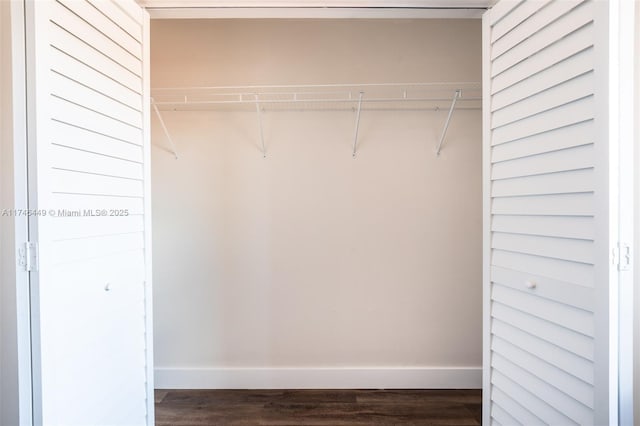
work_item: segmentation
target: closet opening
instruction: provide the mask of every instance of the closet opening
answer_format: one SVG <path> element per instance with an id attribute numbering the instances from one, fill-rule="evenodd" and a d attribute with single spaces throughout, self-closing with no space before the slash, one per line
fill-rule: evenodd
<path id="1" fill-rule="evenodd" d="M 177 389 L 259 389 L 279 395 L 287 389 L 338 389 L 476 389 L 475 393 L 459 394 L 454 405 L 473 417 L 465 402 L 479 403 L 482 380 L 482 202 L 481 19 L 152 19 L 151 28 L 152 131 L 152 178 L 155 382 L 160 402 Z M 156 415 L 159 422 L 176 413 L 159 408 Z M 233 392 L 218 397 L 236 402 Z"/>

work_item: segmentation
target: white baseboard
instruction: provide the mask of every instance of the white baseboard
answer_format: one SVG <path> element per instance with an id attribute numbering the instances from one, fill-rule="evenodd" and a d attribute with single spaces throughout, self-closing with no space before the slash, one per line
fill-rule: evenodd
<path id="1" fill-rule="evenodd" d="M 478 389 L 482 387 L 482 367 L 456 367 L 452 368 L 438 367 L 403 367 L 393 368 L 383 367 L 381 368 L 155 368 L 155 388 L 160 389 L 457 389 Z"/>

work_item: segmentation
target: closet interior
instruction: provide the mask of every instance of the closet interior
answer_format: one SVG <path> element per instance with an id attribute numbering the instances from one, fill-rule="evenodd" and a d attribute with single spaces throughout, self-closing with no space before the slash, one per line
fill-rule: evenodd
<path id="1" fill-rule="evenodd" d="M 155 20 L 151 20 L 152 176 L 154 276 L 154 345 L 157 388 L 481 387 L 481 226 L 481 21 L 476 19 L 235 19 Z"/>

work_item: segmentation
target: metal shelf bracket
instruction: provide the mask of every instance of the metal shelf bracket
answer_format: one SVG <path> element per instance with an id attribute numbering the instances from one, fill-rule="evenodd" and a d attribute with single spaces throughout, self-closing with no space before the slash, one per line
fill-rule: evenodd
<path id="1" fill-rule="evenodd" d="M 356 155 L 358 136 L 360 117 L 362 102 L 364 92 L 360 90 L 359 94 L 357 108 L 355 127 L 354 137 L 352 149 L 352 157 L 355 159 Z"/>
<path id="2" fill-rule="evenodd" d="M 176 148 L 174 143 L 167 128 L 165 123 L 159 110 L 152 98 L 151 100 L 151 104 L 156 114 L 167 139 L 171 147 L 171 151 L 176 159 L 178 159 L 178 156 Z"/>
<path id="3" fill-rule="evenodd" d="M 266 158 L 266 151 L 264 139 L 263 128 L 262 123 L 261 112 L 258 93 L 254 95 L 255 101 L 256 109 L 259 132 L 261 143 L 263 158 Z"/>
<path id="4" fill-rule="evenodd" d="M 461 90 L 459 89 L 455 91 L 449 111 L 442 131 L 439 142 L 436 149 L 436 155 L 439 156 L 450 122 L 456 105 L 457 100 L 461 97 Z"/>

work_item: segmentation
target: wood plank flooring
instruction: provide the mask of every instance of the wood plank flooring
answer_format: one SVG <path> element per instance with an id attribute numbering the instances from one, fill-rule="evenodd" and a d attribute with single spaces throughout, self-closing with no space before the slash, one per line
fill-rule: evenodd
<path id="1" fill-rule="evenodd" d="M 481 390 L 156 390 L 156 426 L 224 426 L 228 425 L 313 426 L 444 425 L 481 425 Z"/>

